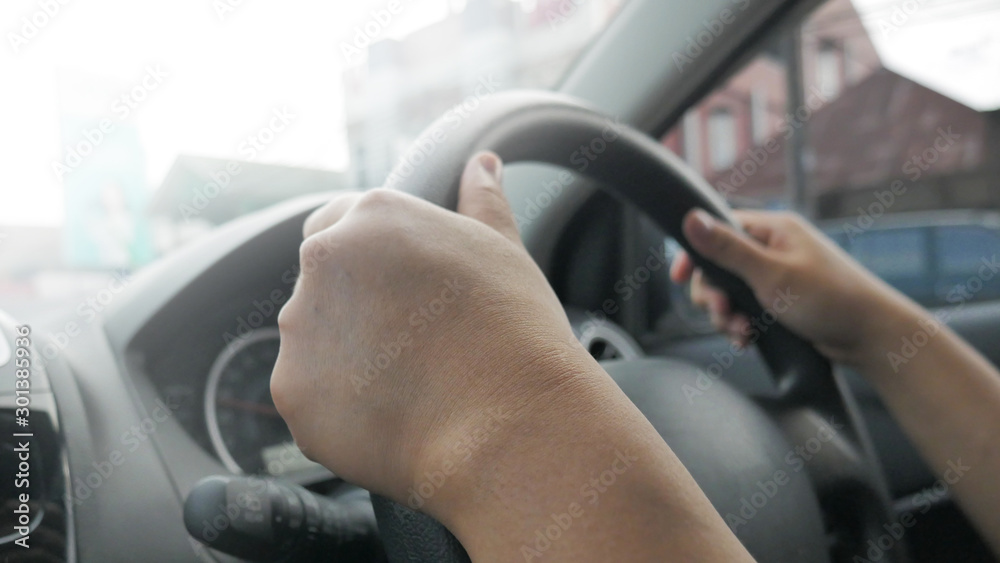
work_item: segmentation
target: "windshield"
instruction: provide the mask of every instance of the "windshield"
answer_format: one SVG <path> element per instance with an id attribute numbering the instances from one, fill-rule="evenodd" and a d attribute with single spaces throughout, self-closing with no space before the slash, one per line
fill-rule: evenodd
<path id="1" fill-rule="evenodd" d="M 375 2 L 329 2 L 306 0 L 273 3 L 221 0 L 46 2 L 6 1 L 0 9 L 7 43 L 0 51 L 5 87 L 0 90 L 4 135 L 0 137 L 4 158 L 0 179 L 0 308 L 15 314 L 34 314 L 36 305 L 85 294 L 186 244 L 228 220 L 300 194 L 379 185 L 405 146 L 433 119 L 475 96 L 510 88 L 552 88 L 580 52 L 608 23 L 624 0 L 383 0 Z"/>

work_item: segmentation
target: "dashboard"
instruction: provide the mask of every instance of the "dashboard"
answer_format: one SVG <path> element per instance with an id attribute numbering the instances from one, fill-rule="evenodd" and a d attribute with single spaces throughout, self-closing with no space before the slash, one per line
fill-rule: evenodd
<path id="1" fill-rule="evenodd" d="M 212 235 L 152 264 L 134 277 L 129 289 L 108 306 L 101 323 L 87 324 L 46 367 L 51 387 L 57 391 L 67 463 L 66 503 L 72 509 L 77 561 L 119 561 L 126 553 L 145 561 L 236 561 L 207 549 L 189 536 L 184 524 L 183 505 L 188 494 L 205 476 L 247 473 L 270 473 L 330 496 L 350 491 L 351 487 L 308 460 L 295 449 L 287 428 L 274 413 L 267 383 L 277 348 L 276 325 L 279 308 L 289 298 L 295 281 L 303 219 L 330 198 L 327 194 L 293 200 L 219 227 Z M 54 332 L 55 326 L 32 327 L 39 333 Z"/>
<path id="2" fill-rule="evenodd" d="M 147 311 L 148 320 L 125 345 L 125 358 L 134 378 L 144 382 L 171 407 L 179 432 L 175 442 L 191 441 L 207 463 L 221 465 L 219 473 L 267 475 L 306 485 L 336 480 L 328 470 L 306 458 L 295 445 L 292 436 L 273 404 L 269 382 L 280 344 L 276 323 L 278 312 L 290 296 L 298 273 L 298 246 L 301 241 L 301 219 L 316 203 L 301 201 L 278 211 L 293 218 L 289 221 L 282 221 L 240 245 L 177 290 L 171 299 L 164 290 L 165 301 L 157 311 Z M 144 290 L 156 295 L 161 290 L 154 284 Z"/>

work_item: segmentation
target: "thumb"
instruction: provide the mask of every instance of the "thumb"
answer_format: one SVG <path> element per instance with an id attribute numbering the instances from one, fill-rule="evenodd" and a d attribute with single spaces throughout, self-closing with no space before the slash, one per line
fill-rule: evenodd
<path id="1" fill-rule="evenodd" d="M 757 241 L 725 224 L 703 210 L 697 209 L 687 214 L 684 220 L 683 230 L 691 246 L 706 259 L 736 274 L 752 285 L 769 270 L 771 261 L 766 251 Z"/>
<path id="2" fill-rule="evenodd" d="M 503 165 L 501 159 L 493 152 L 482 152 L 473 156 L 468 162 L 461 179 L 458 201 L 458 213 L 477 220 L 489 226 L 517 244 L 521 245 L 521 239 L 511 209 L 503 191 L 501 182 Z"/>

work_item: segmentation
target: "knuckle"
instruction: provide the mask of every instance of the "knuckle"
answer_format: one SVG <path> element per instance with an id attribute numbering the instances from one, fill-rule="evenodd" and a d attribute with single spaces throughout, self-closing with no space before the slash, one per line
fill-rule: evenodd
<path id="1" fill-rule="evenodd" d="M 782 211 L 775 214 L 780 224 L 784 226 L 797 228 L 803 226 L 803 219 L 799 214 L 789 211 Z"/>
<path id="2" fill-rule="evenodd" d="M 721 234 L 716 234 L 714 248 L 718 255 L 725 256 L 730 255 L 734 249 L 734 240 L 732 237 Z"/>
<path id="3" fill-rule="evenodd" d="M 300 244 L 299 253 L 300 263 L 304 271 L 308 263 L 310 267 L 315 268 L 315 265 L 330 258 L 331 254 L 336 248 L 332 233 L 317 233 L 307 238 Z"/>
<path id="4" fill-rule="evenodd" d="M 796 284 L 796 275 L 793 269 L 789 265 L 782 263 L 778 263 L 775 267 L 769 268 L 759 284 L 760 290 L 769 297 L 773 294 L 780 290 L 789 288 Z"/>
<path id="5" fill-rule="evenodd" d="M 349 192 L 336 196 L 324 205 L 313 211 L 306 219 L 303 224 L 303 237 L 306 238 L 325 229 L 339 220 L 339 218 L 345 214 L 360 196 L 358 192 Z"/>
<path id="6" fill-rule="evenodd" d="M 382 209 L 400 205 L 404 200 L 403 193 L 386 188 L 375 188 L 364 193 L 358 202 L 358 209 Z"/>
<path id="7" fill-rule="evenodd" d="M 692 303 L 700 307 L 705 307 L 707 304 L 707 299 L 704 284 L 700 279 L 691 282 L 690 291 L 690 299 Z"/>
<path id="8" fill-rule="evenodd" d="M 272 399 L 276 408 L 283 417 L 294 410 L 291 403 L 291 399 L 288 387 L 289 382 L 282 369 L 277 365 L 272 374 L 269 385 Z"/>
<path id="9" fill-rule="evenodd" d="M 277 324 L 282 338 L 284 341 L 286 335 L 290 333 L 295 323 L 292 304 L 294 298 L 286 303 L 284 307 L 282 307 L 277 316 Z"/>
<path id="10" fill-rule="evenodd" d="M 502 186 L 491 182 L 482 182 L 475 185 L 475 188 L 487 194 L 492 205 L 506 204 L 506 200 Z"/>
<path id="11" fill-rule="evenodd" d="M 317 210 L 309 215 L 303 224 L 303 237 L 307 238 L 320 231 L 326 227 L 326 222 L 327 208 L 325 207 Z"/>

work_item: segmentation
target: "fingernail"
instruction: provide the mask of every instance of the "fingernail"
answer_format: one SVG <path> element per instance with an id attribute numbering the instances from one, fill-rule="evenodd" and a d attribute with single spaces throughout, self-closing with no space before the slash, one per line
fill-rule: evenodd
<path id="1" fill-rule="evenodd" d="M 697 208 L 693 213 L 694 220 L 689 224 L 688 235 L 703 240 L 707 240 L 716 224 L 715 220 L 710 214 L 705 211 Z"/>
<path id="2" fill-rule="evenodd" d="M 487 176 L 497 183 L 501 182 L 502 164 L 499 158 L 495 155 L 491 153 L 486 153 L 479 156 L 478 160 L 481 168 L 485 174 Z"/>

